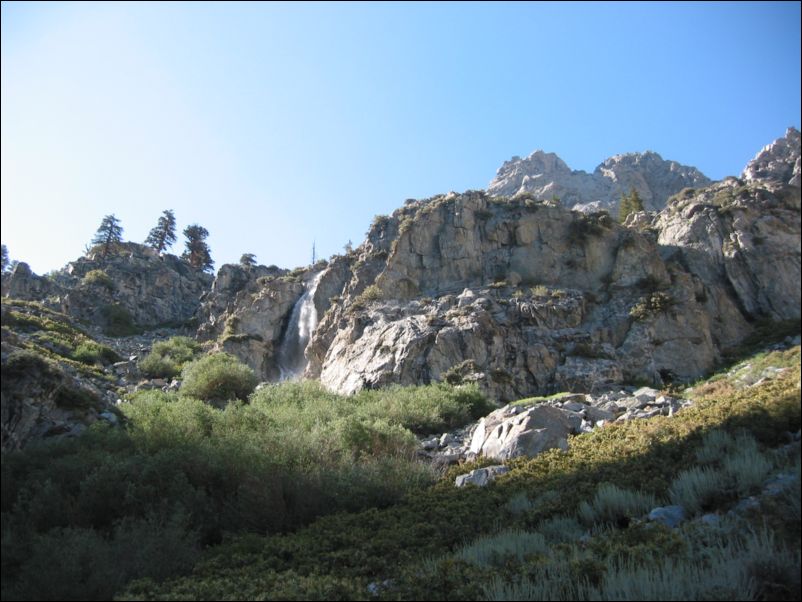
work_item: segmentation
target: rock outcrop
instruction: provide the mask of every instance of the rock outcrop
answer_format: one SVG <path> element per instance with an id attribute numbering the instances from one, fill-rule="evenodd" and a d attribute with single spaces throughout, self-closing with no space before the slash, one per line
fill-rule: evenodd
<path id="1" fill-rule="evenodd" d="M 297 270 L 293 273 L 273 267 L 256 266 L 246 267 L 228 264 L 221 267 L 209 293 L 205 296 L 197 315 L 199 322 L 198 336 L 201 341 L 215 341 L 215 347 L 234 355 L 250 366 L 262 380 L 278 380 L 281 373 L 278 354 L 281 342 L 285 337 L 293 308 L 300 299 L 308 285 L 326 264 L 322 263 L 311 270 Z M 350 275 L 349 262 L 334 260 L 320 277 L 313 299 L 318 315 L 322 316 L 330 306 L 332 297 L 343 290 L 345 277 Z"/>
<path id="2" fill-rule="evenodd" d="M 622 227 L 605 213 L 570 212 L 553 201 L 538 201 L 528 197 L 498 199 L 481 192 L 455 193 L 410 203 L 389 217 L 377 218 L 351 266 L 350 278 L 321 322 L 307 351 L 310 362 L 307 374 L 342 394 L 395 383 L 414 384 L 444 380 L 479 383 L 493 398 L 501 401 L 562 390 L 598 391 L 623 382 L 661 383 L 695 379 L 711 369 L 722 353 L 748 336 L 756 319 L 798 319 L 800 311 L 799 187 L 777 178 L 743 181 L 731 178 L 698 190 L 688 188 L 675 195 L 661 213 L 642 212 Z M 555 158 L 549 169 L 566 171 Z M 781 155 L 793 162 L 799 150 Z M 771 173 L 786 173 L 776 164 Z"/>
<path id="3" fill-rule="evenodd" d="M 186 262 L 173 255 L 159 255 L 149 247 L 133 243 L 122 243 L 105 259 L 96 254 L 82 257 L 46 278 L 32 274 L 26 264 L 19 264 L 12 274 L 3 278 L 3 297 L 40 301 L 71 316 L 105 328 L 122 321 L 132 328 L 182 324 L 193 318 L 200 304 L 200 298 L 208 289 L 213 277 L 193 268 Z"/>
<path id="4" fill-rule="evenodd" d="M 488 193 L 501 196 L 511 196 L 527 193 L 540 200 L 559 198 L 564 206 L 591 211 L 608 210 L 616 213 L 622 195 L 634 188 L 639 194 L 645 209 L 659 211 L 664 207 L 668 198 L 684 188 L 706 186 L 711 181 L 696 168 L 663 159 L 657 153 L 651 152 L 617 155 L 604 161 L 590 174 L 581 170 L 572 170 L 555 154 L 537 150 L 524 159 L 514 157 L 502 165 L 488 187 Z"/>
<path id="5" fill-rule="evenodd" d="M 799 132 L 790 129 L 786 137 L 764 148 L 744 171 L 742 179 L 730 178 L 712 184 L 696 170 L 663 160 L 655 153 L 616 156 L 600 165 L 593 174 L 571 171 L 558 157 L 540 152 L 505 164 L 490 189 L 408 202 L 390 216 L 377 216 L 360 248 L 309 268 L 287 272 L 274 267 L 224 265 L 214 281 L 171 255 L 160 257 L 146 247 L 127 242 L 109 259 L 82 258 L 48 279 L 36 276 L 23 264 L 3 280 L 3 295 L 37 299 L 93 324 L 106 324 L 120 313 L 138 327 L 199 321 L 198 338 L 245 361 L 264 380 L 279 379 L 278 353 L 294 308 L 306 290 L 320 320 L 305 351 L 307 376 L 342 394 L 394 384 L 477 382 L 496 402 L 569 390 L 600 393 L 627 382 L 655 385 L 694 379 L 709 371 L 724 353 L 749 335 L 756 320 L 799 320 L 800 311 L 800 239 Z M 603 211 L 571 211 L 562 205 L 591 201 L 608 207 L 633 185 L 651 211 L 637 212 L 622 226 Z M 541 429 L 528 417 L 517 426 L 529 433 Z M 530 192 L 510 198 L 493 195 Z"/>
<path id="6" fill-rule="evenodd" d="M 658 239 L 663 255 L 681 263 L 707 283 L 727 292 L 746 318 L 798 319 L 800 314 L 800 186 L 789 182 L 798 182 L 799 152 L 799 135 L 797 131 L 795 153 L 789 151 L 787 145 L 777 143 L 766 148 L 744 171 L 750 175 L 744 180 L 730 178 L 698 191 L 688 190 L 676 196 L 654 221 L 653 226 L 659 233 Z M 785 157 L 796 165 L 797 176 L 770 157 L 776 157 L 778 148 L 784 152 Z M 726 332 L 726 326 L 720 330 L 726 339 L 737 338 L 737 332 Z M 782 140 L 786 144 L 794 136 Z"/>
<path id="7" fill-rule="evenodd" d="M 447 196 L 401 210 L 388 219 L 399 233 L 386 258 L 379 256 L 383 268 L 368 286 L 375 265 L 367 275 L 357 266 L 350 286 L 359 281 L 364 284 L 361 294 L 346 294 L 324 317 L 312 342 L 310 374 L 319 374 L 323 384 L 343 393 L 393 383 L 412 384 L 454 378 L 479 380 L 495 398 L 505 400 L 570 388 L 594 389 L 606 383 L 636 380 L 658 383 L 665 377 L 693 378 L 711 367 L 719 355 L 710 321 L 726 317 L 718 307 L 706 307 L 701 299 L 705 285 L 677 264 L 663 261 L 653 236 L 623 228 L 605 214 L 585 215 L 545 203 L 517 200 L 495 202 L 481 192 Z M 376 255 L 370 240 L 362 250 L 364 270 Z"/>
<path id="8" fill-rule="evenodd" d="M 753 160 L 747 165 L 740 177 L 747 182 L 760 181 L 766 184 L 776 184 L 797 187 L 801 185 L 802 171 L 800 164 L 800 132 L 794 128 L 789 128 L 784 137 L 779 139 L 763 148 Z"/>
<path id="9" fill-rule="evenodd" d="M 0 394 L 0 446 L 4 450 L 20 449 L 33 440 L 81 435 L 91 423 L 101 420 L 115 423 L 119 420 L 114 409 L 117 383 L 106 378 L 101 369 L 88 363 L 74 360 L 76 349 L 70 346 L 80 342 L 86 345 L 92 339 L 71 325 L 67 316 L 48 310 L 37 304 L 20 305 L 26 302 L 18 302 L 12 307 L 2 304 L 2 343 L 0 347 L 0 363 L 2 367 L 2 384 Z M 108 349 L 105 360 L 108 364 L 115 359 L 113 352 Z M 42 330 L 41 325 L 46 325 L 49 330 Z"/>
<path id="10" fill-rule="evenodd" d="M 608 423 L 651 418 L 657 416 L 671 416 L 694 402 L 688 400 L 669 397 L 652 388 L 644 387 L 633 391 L 611 391 L 602 395 L 568 394 L 557 398 L 524 400 L 499 408 L 472 425 L 421 442 L 420 456 L 440 466 L 475 460 L 480 457 L 501 461 L 506 461 L 516 457 L 532 457 L 551 449 L 568 450 L 570 436 L 585 433 L 604 426 Z"/>

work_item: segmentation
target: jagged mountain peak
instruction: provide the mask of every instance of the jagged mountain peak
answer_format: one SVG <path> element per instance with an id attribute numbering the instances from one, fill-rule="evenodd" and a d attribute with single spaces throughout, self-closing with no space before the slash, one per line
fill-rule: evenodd
<path id="1" fill-rule="evenodd" d="M 696 168 L 665 159 L 653 151 L 619 154 L 606 159 L 590 174 L 582 170 L 572 170 L 558 155 L 538 150 L 525 159 L 515 158 L 504 163 L 488 187 L 488 192 L 495 195 L 510 196 L 521 193 L 530 193 L 543 200 L 558 196 L 565 206 L 580 208 L 590 205 L 602 209 L 615 210 L 622 194 L 633 187 L 638 191 L 647 209 L 656 210 L 662 209 L 670 196 L 687 187 L 697 187 L 709 184 L 710 180 Z"/>
<path id="2" fill-rule="evenodd" d="M 784 136 L 765 146 L 745 168 L 741 176 L 745 181 L 760 180 L 794 186 L 799 186 L 802 179 L 800 163 L 800 152 L 801 138 L 799 130 L 790 126 Z"/>

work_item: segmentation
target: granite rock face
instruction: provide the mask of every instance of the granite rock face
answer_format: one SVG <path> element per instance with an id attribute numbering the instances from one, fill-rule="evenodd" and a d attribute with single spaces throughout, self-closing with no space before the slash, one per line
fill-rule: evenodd
<path id="1" fill-rule="evenodd" d="M 286 270 L 279 270 L 256 266 L 245 268 L 239 265 L 227 264 L 220 268 L 209 293 L 205 296 L 198 312 L 199 323 L 198 338 L 203 341 L 214 341 L 217 349 L 233 354 L 251 367 L 261 379 L 274 380 L 278 378 L 279 372 L 275 357 L 290 311 L 303 292 L 303 285 L 300 278 L 288 278 Z"/>
<path id="2" fill-rule="evenodd" d="M 4 303 L 0 309 L 3 325 L 0 349 L 0 364 L 2 368 L 2 383 L 0 387 L 0 446 L 4 451 L 20 449 L 33 440 L 78 436 L 91 424 L 99 420 L 117 421 L 117 417 L 113 412 L 117 384 L 100 376 L 99 371 L 74 361 L 68 361 L 58 353 L 61 343 L 57 337 L 41 337 L 43 331 L 37 331 L 28 320 L 31 316 L 68 327 L 69 317 L 44 309 L 39 306 L 10 308 Z M 32 351 L 36 347 L 52 350 L 51 357 Z"/>
<path id="3" fill-rule="evenodd" d="M 525 159 L 514 157 L 502 165 L 486 190 L 490 195 L 511 196 L 527 193 L 540 200 L 559 198 L 564 206 L 587 211 L 608 210 L 616 214 L 621 196 L 634 188 L 638 192 L 646 210 L 658 211 L 664 207 L 668 198 L 684 188 L 706 186 L 711 181 L 696 168 L 663 159 L 657 153 L 651 152 L 616 155 L 604 161 L 590 174 L 581 170 L 572 170 L 555 154 L 537 150 Z"/>
<path id="4" fill-rule="evenodd" d="M 605 384 L 638 379 L 659 384 L 665 377 L 694 378 L 712 366 L 719 353 L 711 322 L 737 310 L 733 304 L 707 307 L 701 299 L 706 285 L 675 263 L 663 261 L 653 235 L 621 227 L 605 214 L 585 215 L 545 203 L 517 200 L 493 201 L 481 192 L 446 196 L 398 211 L 380 227 L 396 229 L 399 233 L 386 257 L 367 244 L 343 296 L 322 319 L 312 342 L 309 375 L 318 375 L 326 386 L 343 393 L 395 383 L 412 384 L 448 380 L 477 380 L 495 399 L 506 400 L 567 388 L 593 389 Z M 367 299 L 354 283 L 365 285 L 372 278 Z M 382 269 L 378 272 L 370 261 L 380 261 Z M 738 323 L 746 333 L 748 329 L 741 317 Z M 727 297 L 723 290 L 709 295 Z"/>
<path id="5" fill-rule="evenodd" d="M 729 297 L 736 303 L 741 313 L 748 318 L 797 319 L 800 314 L 800 187 L 761 179 L 742 180 L 728 178 L 721 182 L 699 191 L 689 191 L 675 199 L 655 219 L 654 226 L 659 232 L 658 241 L 664 255 L 682 263 L 709 284 L 719 285 L 713 288 L 730 291 Z M 728 333 L 728 337 L 736 337 L 737 333 Z"/>
<path id="6" fill-rule="evenodd" d="M 142 327 L 198 319 L 198 339 L 240 357 L 265 381 L 279 378 L 277 353 L 295 306 L 313 281 L 318 283 L 311 298 L 320 320 L 305 351 L 307 376 L 342 394 L 393 384 L 476 383 L 493 399 L 500 402 L 568 390 L 598 394 L 622 383 L 642 381 L 654 385 L 694 379 L 710 371 L 722 354 L 750 334 L 755 319 L 792 320 L 800 316 L 800 226 L 799 133 L 790 129 L 786 137 L 763 149 L 744 171 L 743 179 L 731 178 L 712 184 L 696 170 L 663 160 L 655 153 L 616 156 L 602 163 L 593 174 L 571 171 L 557 156 L 540 152 L 505 164 L 489 192 L 450 193 L 407 203 L 391 215 L 376 217 L 363 244 L 353 252 L 293 273 L 262 266 L 224 265 L 214 280 L 171 255 L 160 257 L 144 246 L 127 243 L 118 254 L 107 259 L 82 258 L 48 279 L 33 275 L 22 263 L 11 276 L 3 276 L 3 294 L 37 299 L 91 323 L 103 323 L 102 307 L 120 306 Z M 651 210 L 632 214 L 623 226 L 603 211 L 571 211 L 563 205 L 590 201 L 608 207 L 633 185 Z M 493 195 L 523 192 L 531 194 L 509 198 Z M 527 432 L 542 428 L 528 423 L 520 427 Z"/>
<path id="7" fill-rule="evenodd" d="M 784 137 L 777 140 L 763 148 L 751 162 L 747 165 L 740 177 L 747 182 L 756 181 L 799 187 L 801 183 L 802 169 L 800 165 L 800 132 L 794 128 L 789 128 Z"/>
<path id="8" fill-rule="evenodd" d="M 312 299 L 318 315 L 322 316 L 330 308 L 332 298 L 342 291 L 346 277 L 350 277 L 350 263 L 339 258 L 328 264 L 322 262 L 312 268 L 291 273 L 274 267 L 254 266 L 249 268 L 228 264 L 221 267 L 197 314 L 199 323 L 198 338 L 203 341 L 214 341 L 214 348 L 233 354 L 251 367 L 262 380 L 278 380 L 281 373 L 278 354 L 282 340 L 286 337 L 292 311 L 317 274 L 322 273 Z"/>
<path id="9" fill-rule="evenodd" d="M 755 319 L 799 319 L 800 309 L 800 188 L 770 174 L 785 173 L 777 163 L 768 176 L 747 181 L 730 178 L 697 190 L 688 188 L 673 196 L 664 211 L 639 213 L 622 226 L 603 213 L 568 211 L 553 201 L 538 201 L 528 197 L 500 199 L 481 192 L 453 193 L 407 204 L 390 216 L 377 219 L 352 262 L 349 279 L 319 325 L 308 350 L 308 376 L 319 377 L 326 386 L 343 393 L 395 383 L 478 382 L 492 398 L 501 401 L 562 390 L 600 391 L 616 383 L 642 381 L 659 385 L 672 380 L 691 380 L 710 370 L 722 353 L 746 338 Z M 540 157 L 541 166 L 565 174 L 567 169 L 556 157 Z M 792 162 L 798 156 L 798 152 L 771 152 Z M 610 160 L 610 170 L 628 162 Z"/>

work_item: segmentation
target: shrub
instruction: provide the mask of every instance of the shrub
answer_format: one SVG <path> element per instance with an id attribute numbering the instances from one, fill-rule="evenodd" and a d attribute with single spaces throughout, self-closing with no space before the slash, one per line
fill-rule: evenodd
<path id="1" fill-rule="evenodd" d="M 463 547 L 456 554 L 457 558 L 478 566 L 502 566 L 510 560 L 520 562 L 534 555 L 547 555 L 549 549 L 544 538 L 540 533 L 515 530 L 509 530 L 493 535 L 482 537 Z"/>
<path id="2" fill-rule="evenodd" d="M 448 369 L 443 375 L 443 381 L 452 385 L 459 385 L 463 383 L 464 379 L 468 374 L 475 373 L 479 370 L 474 359 L 468 359 Z"/>
<path id="3" fill-rule="evenodd" d="M 178 336 L 165 341 L 160 341 L 154 344 L 150 353 L 139 362 L 139 368 L 144 375 L 153 378 L 169 378 L 178 375 L 186 363 L 192 360 L 200 350 L 200 345 L 190 337 Z"/>
<path id="4" fill-rule="evenodd" d="M 182 375 L 183 381 L 180 392 L 182 396 L 193 397 L 206 401 L 217 401 L 222 402 L 234 399 L 246 400 L 258 382 L 253 370 L 228 353 L 217 353 L 189 363 L 183 368 Z"/>
<path id="5" fill-rule="evenodd" d="M 590 215 L 576 215 L 569 225 L 567 230 L 566 237 L 570 244 L 576 246 L 583 246 L 589 237 L 602 235 L 604 231 L 603 226 L 607 225 L 607 221 Z"/>
<path id="6" fill-rule="evenodd" d="M 508 500 L 504 507 L 505 510 L 516 516 L 527 512 L 532 509 L 533 506 L 526 493 L 520 492 Z"/>
<path id="7" fill-rule="evenodd" d="M 682 471 L 673 481 L 668 492 L 670 500 L 674 504 L 683 506 L 690 515 L 715 506 L 716 502 L 726 495 L 725 491 L 727 483 L 727 478 L 722 472 L 710 467 L 695 467 L 688 470 Z"/>
<path id="8" fill-rule="evenodd" d="M 104 332 L 107 336 L 118 337 L 129 336 L 140 333 L 142 329 L 135 325 L 133 318 L 128 310 L 118 303 L 114 303 L 102 306 L 101 313 L 105 323 Z"/>
<path id="9" fill-rule="evenodd" d="M 633 319 L 641 321 L 645 320 L 651 316 L 662 312 L 666 312 L 675 305 L 676 301 L 669 294 L 662 292 L 655 292 L 648 296 L 642 298 L 630 310 L 629 314 Z"/>
<path id="10" fill-rule="evenodd" d="M 551 543 L 569 543 L 578 541 L 583 534 L 584 530 L 578 521 L 572 517 L 558 516 L 553 518 L 545 520 L 538 525 L 537 530 Z"/>
<path id="11" fill-rule="evenodd" d="M 72 359 L 87 364 L 109 364 L 120 360 L 120 356 L 112 349 L 107 346 L 91 341 L 87 341 L 79 344 L 72 354 Z"/>
<path id="12" fill-rule="evenodd" d="M 756 448 L 750 449 L 748 445 L 744 447 L 740 447 L 736 453 L 724 459 L 722 463 L 723 472 L 729 480 L 732 488 L 742 497 L 757 492 L 773 468 L 773 463 Z"/>
<path id="13" fill-rule="evenodd" d="M 390 217 L 386 215 L 381 214 L 375 215 L 373 219 L 371 224 L 371 228 L 382 229 L 386 228 L 390 221 Z"/>
<path id="14" fill-rule="evenodd" d="M 104 270 L 96 269 L 86 273 L 81 282 L 83 285 L 92 286 L 92 285 L 103 286 L 109 290 L 113 290 L 115 286 L 113 281 L 107 273 Z"/>
<path id="15" fill-rule="evenodd" d="M 376 285 L 369 285 L 358 295 L 354 301 L 354 305 L 363 306 L 370 302 L 380 300 L 383 298 L 383 294 L 380 288 Z"/>
<path id="16" fill-rule="evenodd" d="M 609 483 L 603 483 L 598 489 L 591 503 L 582 502 L 579 507 L 579 515 L 584 524 L 589 526 L 607 524 L 625 524 L 631 519 L 642 515 L 658 505 L 654 495 L 621 488 Z"/>
<path id="17" fill-rule="evenodd" d="M 702 445 L 696 452 L 696 458 L 697 462 L 704 465 L 720 463 L 735 447 L 735 439 L 727 432 L 719 429 L 715 429 L 705 435 Z"/>

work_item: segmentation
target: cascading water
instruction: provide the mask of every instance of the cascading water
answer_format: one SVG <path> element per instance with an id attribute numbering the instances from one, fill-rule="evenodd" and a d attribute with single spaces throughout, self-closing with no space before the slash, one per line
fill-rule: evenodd
<path id="1" fill-rule="evenodd" d="M 280 374 L 279 381 L 298 380 L 302 376 L 306 366 L 305 349 L 317 325 L 318 317 L 314 302 L 314 294 L 323 272 L 321 271 L 305 284 L 306 290 L 293 307 L 284 337 L 279 348 L 278 359 Z"/>

